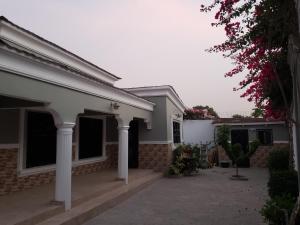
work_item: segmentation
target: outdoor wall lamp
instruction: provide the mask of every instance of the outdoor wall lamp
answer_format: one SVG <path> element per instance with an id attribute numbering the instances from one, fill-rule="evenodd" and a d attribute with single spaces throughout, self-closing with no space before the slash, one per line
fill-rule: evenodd
<path id="1" fill-rule="evenodd" d="M 111 108 L 114 110 L 118 110 L 120 106 L 119 104 L 115 102 L 116 103 L 111 102 Z"/>
<path id="2" fill-rule="evenodd" d="M 177 113 L 179 114 L 175 114 L 175 115 L 177 118 L 181 118 L 181 114 Z"/>

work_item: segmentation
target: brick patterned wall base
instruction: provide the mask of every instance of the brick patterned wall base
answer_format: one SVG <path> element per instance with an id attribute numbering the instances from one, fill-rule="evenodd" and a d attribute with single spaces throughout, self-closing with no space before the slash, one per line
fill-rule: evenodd
<path id="1" fill-rule="evenodd" d="M 18 154 L 18 149 L 0 149 L 0 196 L 10 193 L 27 189 L 44 184 L 47 184 L 53 182 L 55 177 L 55 171 L 48 172 L 31 175 L 25 176 L 18 176 L 17 170 Z M 73 168 L 73 175 L 86 174 L 93 173 L 102 170 L 102 169 L 115 168 L 117 167 L 118 151 L 118 145 L 107 145 L 106 147 L 107 161 L 99 162 L 83 165 L 78 166 Z"/>
<path id="2" fill-rule="evenodd" d="M 163 171 L 170 165 L 172 158 L 172 144 L 140 144 L 139 147 L 139 168 L 142 169 L 152 169 L 156 171 Z"/>
<path id="3" fill-rule="evenodd" d="M 229 157 L 227 155 L 223 147 L 221 146 L 217 146 L 216 149 L 217 147 L 218 154 L 218 158 L 219 162 L 224 161 L 231 161 Z"/>
<path id="4" fill-rule="evenodd" d="M 28 176 L 18 176 L 17 171 L 18 149 L 0 149 L 0 195 L 8 194 L 9 193 L 27 189 L 31 188 L 31 187 L 49 183 L 53 181 L 54 177 L 54 171 L 49 172 L 45 173 L 32 175 Z"/>
<path id="5" fill-rule="evenodd" d="M 81 175 L 93 173 L 97 172 L 101 170 L 113 168 L 117 168 L 118 156 L 118 145 L 107 145 L 106 148 L 106 154 L 107 158 L 105 161 L 88 164 L 86 164 L 74 167 L 73 170 L 73 175 Z"/>
<path id="6" fill-rule="evenodd" d="M 271 151 L 277 148 L 281 148 L 288 149 L 289 145 L 290 144 L 275 144 L 272 146 L 259 146 L 258 148 L 252 156 L 251 155 L 250 162 L 250 167 L 254 167 L 265 168 L 267 167 L 267 163 L 268 157 Z"/>

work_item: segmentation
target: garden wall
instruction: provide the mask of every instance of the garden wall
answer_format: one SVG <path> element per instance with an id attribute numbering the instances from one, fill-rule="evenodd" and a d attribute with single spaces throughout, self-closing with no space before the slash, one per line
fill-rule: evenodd
<path id="1" fill-rule="evenodd" d="M 215 126 L 212 124 L 213 120 L 184 120 L 183 123 L 183 139 L 186 144 L 201 144 L 212 143 L 208 146 L 211 147 L 214 145 L 214 132 Z"/>

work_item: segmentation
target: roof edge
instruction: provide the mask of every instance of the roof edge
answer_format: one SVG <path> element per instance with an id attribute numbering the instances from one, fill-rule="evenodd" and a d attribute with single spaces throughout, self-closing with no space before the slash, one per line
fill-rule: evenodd
<path id="1" fill-rule="evenodd" d="M 92 63 L 69 51 L 60 46 L 41 37 L 36 34 L 17 25 L 10 21 L 4 16 L 0 16 L 0 37 L 5 39 L 15 44 L 31 50 L 41 54 L 45 54 L 45 56 L 56 60 L 80 70 L 79 65 L 77 67 L 73 65 L 77 63 L 82 63 L 82 69 L 90 70 L 90 73 L 94 72 L 94 76 L 101 75 L 106 77 L 107 81 L 112 83 L 116 81 L 121 79 L 121 78 L 107 71 Z M 30 43 L 23 40 L 23 44 L 21 38 L 22 37 L 16 37 L 17 34 L 31 40 L 31 42 L 35 42 L 36 46 L 44 47 L 46 49 L 51 48 L 48 53 L 52 53 L 50 55 L 40 50 L 33 48 L 31 49 Z M 62 62 L 60 61 L 59 57 L 53 57 L 56 55 L 60 55 L 61 58 L 68 57 Z M 68 62 L 74 61 L 72 65 L 68 64 L 67 60 Z"/>
<path id="2" fill-rule="evenodd" d="M 139 87 L 123 88 L 126 90 L 139 96 L 143 97 L 147 97 L 164 96 L 169 97 L 172 102 L 183 112 L 187 108 L 181 99 L 178 94 L 175 90 L 171 85 L 161 85 L 159 86 L 149 86 Z"/>

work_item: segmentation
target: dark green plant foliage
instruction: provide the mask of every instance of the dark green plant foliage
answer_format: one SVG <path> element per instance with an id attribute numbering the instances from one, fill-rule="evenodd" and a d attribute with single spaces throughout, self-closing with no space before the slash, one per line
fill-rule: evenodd
<path id="1" fill-rule="evenodd" d="M 253 108 L 252 110 L 251 117 L 256 118 L 262 118 L 264 115 L 264 113 L 262 109 L 258 108 Z"/>
<path id="2" fill-rule="evenodd" d="M 221 125 L 217 130 L 217 141 L 218 145 L 222 146 L 228 156 L 232 161 L 233 159 L 233 158 L 231 154 L 231 147 L 229 143 L 230 134 L 230 130 L 229 126 L 225 125 Z"/>
<path id="3" fill-rule="evenodd" d="M 272 199 L 267 201 L 263 207 L 260 212 L 263 217 L 264 217 L 264 221 L 268 223 L 270 225 L 285 225 L 285 214 L 283 210 L 284 208 L 288 214 L 288 216 L 290 216 L 292 212 L 295 202 L 295 198 L 288 194 L 280 196 L 277 196 Z"/>
<path id="4" fill-rule="evenodd" d="M 233 154 L 231 154 L 234 159 L 235 162 L 239 160 L 242 156 L 243 152 L 242 153 L 242 148 L 241 144 L 237 143 L 233 145 L 232 144 L 231 153 Z"/>
<path id="5" fill-rule="evenodd" d="M 249 150 L 247 154 L 247 157 L 250 158 L 255 152 L 260 145 L 261 144 L 259 140 L 255 139 L 257 140 L 253 140 L 249 145 Z"/>
<path id="6" fill-rule="evenodd" d="M 273 170 L 275 171 L 271 171 L 269 180 L 268 185 L 268 192 L 270 197 L 273 198 L 277 196 L 285 195 L 290 194 L 292 197 L 296 198 L 298 195 L 298 181 L 297 172 L 294 170 Z"/>
<path id="7" fill-rule="evenodd" d="M 200 150 L 199 146 L 195 145 L 196 146 L 186 145 L 179 145 L 173 152 L 173 156 L 172 163 L 166 172 L 166 175 L 177 175 L 175 176 L 184 175 L 190 175 L 195 172 L 198 171 L 196 170 L 205 166 L 201 160 Z"/>
<path id="8" fill-rule="evenodd" d="M 229 126 L 225 125 L 223 125 L 218 128 L 217 133 L 217 143 L 224 148 L 225 151 L 228 157 L 235 163 L 235 158 L 237 158 L 233 155 L 237 153 L 234 152 L 238 149 L 233 149 L 237 147 L 235 147 L 230 144 L 229 145 L 230 134 L 230 130 Z M 240 146 L 236 148 L 240 148 L 241 152 L 238 158 L 239 158 L 238 162 L 237 162 L 239 167 L 249 167 L 249 159 L 255 152 L 260 144 L 261 143 L 257 140 L 253 140 L 255 141 L 251 142 L 248 148 L 248 152 L 247 153 L 243 153 L 241 145 L 237 143 Z"/>
<path id="9" fill-rule="evenodd" d="M 275 170 L 288 170 L 289 168 L 289 151 L 286 149 L 276 149 L 271 152 L 268 158 L 268 167 L 270 171 L 271 172 Z"/>

